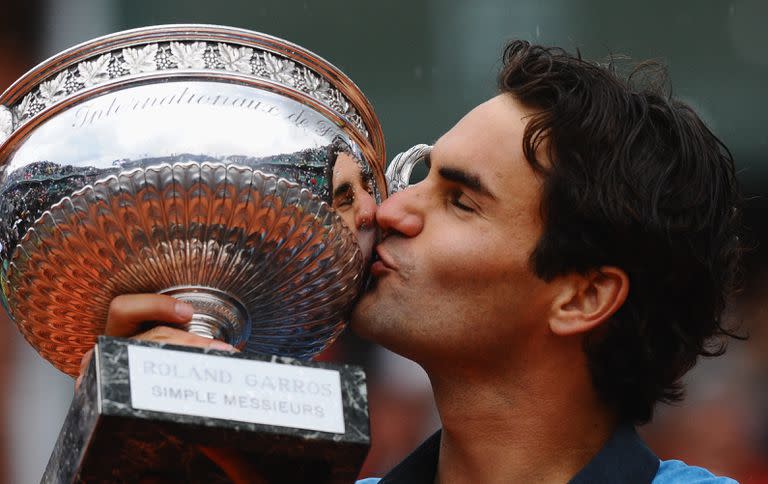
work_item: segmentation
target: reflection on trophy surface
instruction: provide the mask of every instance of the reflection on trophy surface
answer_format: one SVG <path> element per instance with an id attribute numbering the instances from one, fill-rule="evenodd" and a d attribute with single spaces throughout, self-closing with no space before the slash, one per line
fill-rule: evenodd
<path id="1" fill-rule="evenodd" d="M 376 206 L 372 189 L 373 182 L 370 174 L 365 172 L 359 162 L 347 151 L 340 151 L 332 168 L 331 188 L 332 206 L 341 217 L 347 227 L 355 233 L 357 241 L 366 262 L 371 259 L 375 235 L 374 230 L 375 226 L 374 219 Z"/>
<path id="2" fill-rule="evenodd" d="M 331 480 L 352 477 L 369 442 L 363 373 L 352 366 L 329 370 L 325 366 L 257 355 L 308 358 L 326 348 L 343 329 L 348 311 L 361 290 L 374 239 L 374 206 L 387 195 L 383 166 L 385 154 L 381 128 L 369 102 L 345 75 L 321 58 L 293 44 L 255 32 L 216 26 L 183 25 L 137 29 L 96 39 L 54 56 L 22 77 L 0 97 L 0 250 L 3 303 L 25 338 L 48 361 L 71 376 L 78 373 L 81 358 L 103 331 L 110 300 L 119 294 L 159 292 L 185 300 L 196 309 L 188 331 L 229 342 L 243 353 L 229 358 L 110 339 L 99 339 L 94 359 L 77 394 L 45 476 L 48 481 L 100 479 L 104 471 L 119 481 L 121 465 L 140 465 L 132 448 L 142 448 L 145 464 L 169 459 L 178 444 L 197 437 L 207 445 L 238 445 L 262 456 L 267 448 L 277 462 L 303 476 L 298 460 Z M 277 372 L 293 385 L 247 385 L 256 370 Z M 329 457 L 340 452 L 355 456 L 339 465 Z M 254 365 L 280 360 L 271 371 Z M 333 389 L 310 395 L 309 388 Z M 317 441 L 335 441 L 337 450 Z M 99 423 L 103 434 L 90 433 Z"/>

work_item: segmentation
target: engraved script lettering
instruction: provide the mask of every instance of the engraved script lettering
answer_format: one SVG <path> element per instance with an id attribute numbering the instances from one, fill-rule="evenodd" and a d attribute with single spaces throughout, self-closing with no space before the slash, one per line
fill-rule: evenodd
<path id="1" fill-rule="evenodd" d="M 130 111 L 143 111 L 164 106 L 181 105 L 205 105 L 237 108 L 250 110 L 273 116 L 280 116 L 280 108 L 273 104 L 267 103 L 257 99 L 241 96 L 230 96 L 218 94 L 204 94 L 195 92 L 188 87 L 178 92 L 164 96 L 150 96 L 138 98 L 131 98 L 122 103 L 114 96 L 106 109 L 103 102 L 98 102 L 85 103 L 76 109 L 72 127 L 79 128 L 85 127 Z M 301 119 L 293 122 L 302 128 L 307 122 L 302 112 L 288 114 L 288 118 L 292 120 L 295 116 Z"/>

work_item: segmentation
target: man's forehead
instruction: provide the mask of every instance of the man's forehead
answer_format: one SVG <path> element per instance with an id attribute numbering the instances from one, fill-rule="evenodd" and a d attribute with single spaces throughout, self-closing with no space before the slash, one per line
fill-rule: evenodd
<path id="1" fill-rule="evenodd" d="M 517 169 L 516 165 L 523 160 L 522 139 L 528 112 L 510 95 L 502 94 L 491 99 L 473 109 L 435 143 L 431 158 L 440 165 L 494 172 L 498 175 Z"/>
<path id="2" fill-rule="evenodd" d="M 343 152 L 338 155 L 336 162 L 334 166 L 334 173 L 338 175 L 346 174 L 345 175 L 358 173 L 361 171 L 360 162 L 354 157 L 347 153 Z"/>

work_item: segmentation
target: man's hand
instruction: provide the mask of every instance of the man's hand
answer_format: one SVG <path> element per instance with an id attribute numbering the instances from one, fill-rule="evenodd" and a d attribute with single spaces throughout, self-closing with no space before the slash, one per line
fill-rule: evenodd
<path id="1" fill-rule="evenodd" d="M 229 351 L 234 351 L 234 347 L 226 343 L 183 331 L 179 326 L 190 321 L 194 311 L 191 305 L 169 296 L 157 294 L 132 294 L 119 296 L 111 301 L 105 331 L 106 336 L 129 337 L 142 340 Z M 161 323 L 145 331 L 146 325 L 153 322 Z"/>
<path id="2" fill-rule="evenodd" d="M 190 333 L 179 327 L 191 320 L 193 313 L 192 306 L 170 296 L 155 294 L 131 294 L 118 296 L 111 302 L 105 330 L 105 335 L 120 337 L 130 337 L 135 339 L 226 351 L 236 351 L 233 346 L 218 340 L 214 340 Z M 89 350 L 83 357 L 81 361 L 80 373 L 74 387 L 79 387 L 83 373 L 89 362 L 93 351 Z M 147 330 L 147 324 L 157 323 L 157 325 Z"/>
<path id="3" fill-rule="evenodd" d="M 181 325 L 190 321 L 193 315 L 193 306 L 169 296 L 156 294 L 132 294 L 117 296 L 110 304 L 105 332 L 107 336 L 130 337 L 135 339 L 228 351 L 237 351 L 233 346 L 218 340 L 214 340 L 190 333 L 180 328 Z M 225 474 L 235 483 L 261 483 L 266 481 L 260 478 L 257 471 L 251 467 L 246 457 L 233 450 L 199 446 L 199 450 L 220 467 Z M 84 371 L 87 367 L 94 351 L 90 349 L 81 360 L 80 374 L 74 387 L 79 388 Z M 146 330 L 148 324 L 157 323 L 157 325 Z"/>

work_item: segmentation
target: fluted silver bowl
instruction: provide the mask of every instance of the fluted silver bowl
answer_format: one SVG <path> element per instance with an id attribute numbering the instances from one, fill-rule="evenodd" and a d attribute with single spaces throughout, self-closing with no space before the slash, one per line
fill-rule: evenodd
<path id="1" fill-rule="evenodd" d="M 121 293 L 162 292 L 190 302 L 196 309 L 189 331 L 225 340 L 245 350 L 306 358 L 324 349 L 342 331 L 346 314 L 361 289 L 365 259 L 351 231 L 331 206 L 332 169 L 340 150 L 357 158 L 361 175 L 378 203 L 387 195 L 383 170 L 385 155 L 381 128 L 368 100 L 344 74 L 321 58 L 293 44 L 263 34 L 220 26 L 179 25 L 143 28 L 102 37 L 58 54 L 26 74 L 0 97 L 0 255 L 3 304 L 27 340 L 44 357 L 67 374 L 77 374 L 81 357 L 103 332 L 110 301 Z"/>

